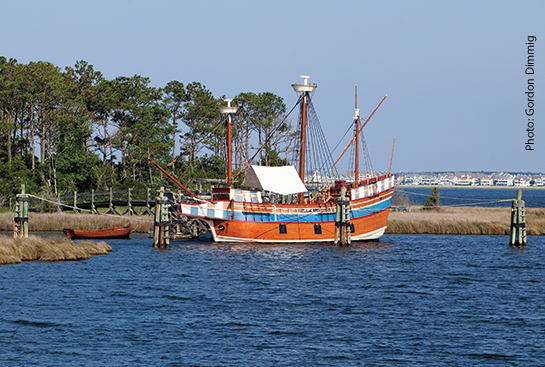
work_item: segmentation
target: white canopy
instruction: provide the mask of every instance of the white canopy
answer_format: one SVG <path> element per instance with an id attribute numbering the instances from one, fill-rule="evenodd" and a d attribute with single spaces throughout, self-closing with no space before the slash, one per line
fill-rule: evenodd
<path id="1" fill-rule="evenodd" d="M 307 192 L 307 190 L 300 178 L 294 166 L 282 166 L 278 167 L 260 166 L 251 165 L 246 172 L 246 177 L 242 185 L 261 189 L 285 195 L 303 192 Z"/>

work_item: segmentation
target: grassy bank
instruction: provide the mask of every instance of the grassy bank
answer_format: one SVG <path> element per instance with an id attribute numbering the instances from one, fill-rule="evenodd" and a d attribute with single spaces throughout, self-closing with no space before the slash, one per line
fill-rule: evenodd
<path id="1" fill-rule="evenodd" d="M 21 263 L 23 261 L 73 261 L 89 259 L 92 255 L 104 255 L 113 250 L 106 242 L 102 241 L 97 243 L 90 241 L 81 242 L 77 244 L 66 238 L 61 237 L 46 239 L 36 236 L 30 236 L 27 238 L 19 238 L 15 239 L 8 236 L 0 236 L 0 265 Z"/>
<path id="2" fill-rule="evenodd" d="M 454 207 L 442 207 L 438 210 L 423 211 L 420 207 L 412 207 L 410 212 L 390 212 L 386 234 L 450 234 L 473 235 L 479 234 L 488 235 L 508 235 L 510 230 L 510 222 L 511 208 Z M 528 235 L 545 235 L 545 209 L 535 208 L 526 208 L 526 226 Z"/>
<path id="3" fill-rule="evenodd" d="M 153 229 L 153 216 L 118 216 L 86 214 L 50 213 L 29 213 L 29 232 L 56 231 L 62 231 L 63 228 L 68 228 L 84 230 L 93 230 L 126 225 L 131 223 L 134 232 L 141 233 L 146 233 Z M 0 231 L 13 231 L 14 221 L 14 213 L 2 213 L 0 216 Z"/>

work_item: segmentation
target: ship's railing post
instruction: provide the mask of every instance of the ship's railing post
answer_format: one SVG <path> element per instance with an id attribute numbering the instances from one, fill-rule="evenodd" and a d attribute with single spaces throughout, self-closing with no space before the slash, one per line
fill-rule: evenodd
<path id="1" fill-rule="evenodd" d="M 522 194 L 522 190 L 517 190 L 517 199 L 512 201 L 511 216 L 510 236 L 509 245 L 514 246 L 522 247 L 526 246 L 526 234 L 525 211 L 525 202 L 521 200 Z"/>
<path id="2" fill-rule="evenodd" d="M 169 216 L 168 203 L 167 205 L 168 199 L 164 195 L 164 187 L 161 187 L 159 191 L 159 195 L 156 199 L 155 211 L 154 224 L 154 228 L 153 247 L 164 248 L 169 248 L 169 228 L 170 224 L 168 220 Z"/>
<path id="3" fill-rule="evenodd" d="M 14 237 L 28 238 L 28 213 L 29 197 L 25 193 L 25 186 L 24 183 L 21 187 L 21 194 L 16 195 L 16 209 L 15 218 L 14 233 Z"/>

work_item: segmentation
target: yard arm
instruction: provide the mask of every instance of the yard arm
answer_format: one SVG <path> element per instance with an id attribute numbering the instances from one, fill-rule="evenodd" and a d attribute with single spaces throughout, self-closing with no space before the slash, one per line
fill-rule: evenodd
<path id="1" fill-rule="evenodd" d="M 197 199 L 199 198 L 195 195 L 188 189 L 176 179 L 161 167 L 154 161 L 149 157 L 148 158 L 149 162 L 152 164 L 169 178 L 193 198 Z"/>

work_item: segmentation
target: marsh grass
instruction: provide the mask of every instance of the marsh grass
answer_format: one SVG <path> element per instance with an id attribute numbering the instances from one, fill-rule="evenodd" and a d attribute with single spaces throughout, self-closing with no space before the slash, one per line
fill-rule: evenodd
<path id="1" fill-rule="evenodd" d="M 508 235 L 510 230 L 511 208 L 454 207 L 443 207 L 438 210 L 424 211 L 419 207 L 412 207 L 410 212 L 394 212 L 390 213 L 386 231 L 386 234 L 428 234 L 495 235 Z M 527 235 L 545 235 L 545 209 L 533 208 L 526 208 L 526 221 Z"/>
<path id="2" fill-rule="evenodd" d="M 138 233 L 146 233 L 153 229 L 153 216 L 118 216 L 87 214 L 49 213 L 35 213 L 31 212 L 29 215 L 29 232 L 60 231 L 64 228 L 68 228 L 84 230 L 93 230 L 127 225 L 129 222 L 132 226 L 132 231 Z M 13 231 L 14 221 L 14 213 L 2 213 L 0 216 L 0 231 Z"/>
<path id="3" fill-rule="evenodd" d="M 511 208 L 455 207 L 442 206 L 435 210 L 423 210 L 418 206 L 411 206 L 411 212 L 390 212 L 386 234 L 465 234 L 504 235 L 509 235 Z M 64 228 L 69 228 L 85 230 L 92 230 L 132 224 L 133 232 L 140 233 L 147 233 L 153 229 L 153 216 L 111 216 L 88 214 L 49 213 L 30 213 L 29 222 L 29 232 L 60 231 Z M 545 235 L 545 209 L 539 208 L 526 208 L 526 226 L 528 235 Z M 13 231 L 14 213 L 0 213 L 0 231 Z M 29 248 L 29 253 L 36 250 Z M 29 257 L 36 256 L 30 253 Z"/>
<path id="4" fill-rule="evenodd" d="M 36 236 L 30 236 L 27 238 L 14 238 L 7 236 L 0 236 L 0 265 L 20 263 L 23 261 L 75 261 L 88 259 L 93 255 L 101 255 L 106 254 L 113 249 L 104 241 L 99 242 L 85 241 L 77 243 L 62 237 L 57 237 L 46 239 Z"/>

